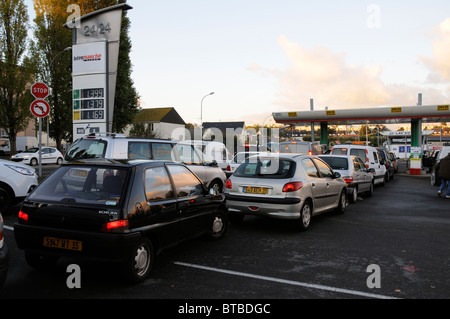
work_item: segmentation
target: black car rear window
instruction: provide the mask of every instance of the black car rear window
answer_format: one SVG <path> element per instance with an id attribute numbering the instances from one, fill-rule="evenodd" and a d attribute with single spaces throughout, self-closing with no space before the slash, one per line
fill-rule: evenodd
<path id="1" fill-rule="evenodd" d="M 328 164 L 332 169 L 341 170 L 348 170 L 349 166 L 348 167 L 348 162 L 346 158 L 330 157 L 319 157 Z"/>
<path id="2" fill-rule="evenodd" d="M 275 158 L 249 158 L 244 161 L 238 168 L 234 173 L 235 176 L 240 177 L 253 177 L 273 179 L 277 179 L 292 178 L 295 172 L 296 163 L 293 161 Z"/>
<path id="3" fill-rule="evenodd" d="M 63 166 L 58 169 L 38 186 L 28 198 L 33 201 L 40 201 L 53 202 L 65 204 L 76 204 L 99 205 L 115 207 L 120 204 L 123 194 L 127 174 L 127 170 L 122 168 L 112 168 L 89 166 Z"/>

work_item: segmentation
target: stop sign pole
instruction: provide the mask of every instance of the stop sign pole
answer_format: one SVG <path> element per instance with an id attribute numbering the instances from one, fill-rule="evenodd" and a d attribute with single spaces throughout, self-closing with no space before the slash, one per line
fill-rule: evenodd
<path id="1" fill-rule="evenodd" d="M 31 86 L 31 94 L 37 99 L 30 105 L 30 109 L 33 115 L 39 118 L 39 177 L 42 177 L 42 153 L 41 155 L 42 147 L 42 118 L 47 117 L 49 114 L 50 108 L 48 104 L 44 99 L 49 95 L 49 89 L 46 84 L 41 82 L 37 82 Z M 48 130 L 46 134 L 49 134 Z"/>

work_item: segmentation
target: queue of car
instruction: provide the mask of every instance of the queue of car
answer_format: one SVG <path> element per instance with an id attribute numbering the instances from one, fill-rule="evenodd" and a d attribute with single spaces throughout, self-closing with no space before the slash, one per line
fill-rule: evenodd
<path id="1" fill-rule="evenodd" d="M 202 155 L 194 144 L 159 140 L 131 139 L 119 136 L 89 136 L 74 142 L 65 155 L 65 162 L 38 186 L 34 168 L 12 162 L 0 163 L 11 171 L 22 175 L 30 184 L 20 209 L 18 222 L 14 225 L 14 234 L 18 247 L 25 252 L 26 262 L 32 267 L 38 269 L 56 263 L 60 257 L 91 258 L 116 262 L 126 277 L 133 282 L 141 282 L 148 276 L 158 253 L 178 242 L 201 235 L 214 240 L 223 238 L 227 232 L 228 222 L 241 223 L 246 215 L 292 220 L 292 225 L 303 231 L 310 228 L 312 218 L 319 214 L 332 211 L 343 215 L 349 201 L 354 203 L 362 193 L 372 196 L 376 181 L 385 185 L 386 164 L 380 157 L 378 151 L 368 147 L 338 146 L 327 155 L 310 155 L 318 147 L 309 147 L 307 154 L 289 153 L 288 149 L 301 146 L 282 147 L 284 151 L 277 153 L 265 152 L 237 154 L 228 178 L 215 161 L 204 163 Z M 6 249 L 0 231 L 1 248 Z"/>

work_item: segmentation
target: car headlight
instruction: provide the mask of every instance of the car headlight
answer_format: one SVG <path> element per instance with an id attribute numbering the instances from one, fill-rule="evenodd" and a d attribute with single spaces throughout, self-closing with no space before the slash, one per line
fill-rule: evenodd
<path id="1" fill-rule="evenodd" d="M 24 167 L 7 164 L 4 165 L 11 169 L 23 175 L 31 176 L 35 175 L 35 170 L 31 168 L 24 168 Z"/>

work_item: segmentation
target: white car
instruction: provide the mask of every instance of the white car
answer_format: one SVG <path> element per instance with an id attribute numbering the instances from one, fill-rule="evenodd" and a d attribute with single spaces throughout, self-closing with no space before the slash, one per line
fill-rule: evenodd
<path id="1" fill-rule="evenodd" d="M 20 202 L 38 185 L 38 179 L 34 168 L 22 164 L 14 163 L 10 161 L 0 160 L 0 211 L 7 210 L 10 206 Z"/>
<path id="2" fill-rule="evenodd" d="M 30 165 L 35 166 L 39 164 L 39 148 L 31 148 L 26 151 L 15 155 L 11 157 L 11 161 Z M 56 164 L 60 165 L 63 161 L 63 155 L 60 151 L 53 147 L 42 147 L 41 156 L 42 160 L 42 164 Z"/>

